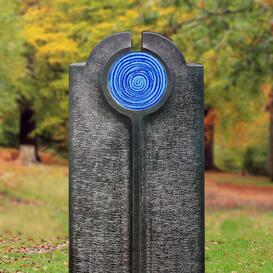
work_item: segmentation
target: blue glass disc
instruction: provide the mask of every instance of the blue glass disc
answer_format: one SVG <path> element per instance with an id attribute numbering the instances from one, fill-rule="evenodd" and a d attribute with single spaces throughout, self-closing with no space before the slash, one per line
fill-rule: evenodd
<path id="1" fill-rule="evenodd" d="M 159 60 L 150 54 L 143 52 L 131 52 L 124 55 L 115 61 L 109 70 L 107 78 L 108 89 L 113 99 L 121 106 L 129 110 L 138 111 L 145 110 L 154 106 L 162 99 L 166 91 L 167 83 L 167 74 L 165 68 Z"/>

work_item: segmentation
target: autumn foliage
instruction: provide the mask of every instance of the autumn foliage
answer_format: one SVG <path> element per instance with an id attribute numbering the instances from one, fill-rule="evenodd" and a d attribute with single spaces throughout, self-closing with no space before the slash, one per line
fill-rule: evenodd
<path id="1" fill-rule="evenodd" d="M 33 143 L 39 147 L 51 147 L 65 154 L 67 152 L 68 138 L 68 68 L 71 63 L 85 61 L 93 48 L 103 39 L 112 33 L 127 30 L 132 32 L 134 50 L 140 50 L 140 32 L 148 30 L 161 33 L 174 41 L 189 62 L 197 61 L 205 65 L 205 97 L 206 109 L 211 108 L 205 119 L 205 131 L 206 145 L 212 140 L 210 150 L 212 156 L 210 165 L 220 169 L 243 170 L 248 149 L 252 149 L 259 159 L 254 159 L 253 164 L 258 161 L 268 166 L 269 150 L 271 139 L 269 131 L 269 114 L 264 111 L 265 108 L 270 109 L 272 95 L 265 94 L 264 89 L 266 85 L 272 94 L 272 0 L 233 1 L 193 0 L 189 1 L 171 0 L 166 1 L 158 0 L 149 1 L 135 0 L 126 1 L 118 0 L 111 1 L 63 0 L 16 0 L 8 1 L 0 0 L 1 9 L 0 14 L 1 31 L 0 66 L 0 144 L 17 147 L 21 144 L 19 140 L 20 130 L 19 122 L 22 111 L 27 106 L 34 114 L 26 124 L 35 123 L 35 128 L 31 129 L 23 138 L 28 140 L 33 139 Z"/>

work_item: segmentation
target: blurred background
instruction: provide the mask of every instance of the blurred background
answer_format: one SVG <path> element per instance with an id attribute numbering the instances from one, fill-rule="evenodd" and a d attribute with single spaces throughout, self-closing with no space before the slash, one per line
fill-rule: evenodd
<path id="1" fill-rule="evenodd" d="M 272 45 L 273 23 L 273 0 L 128 0 L 77 0 L 0 0 L 0 272 L 67 272 L 68 250 L 68 210 L 67 206 L 68 174 L 67 162 L 68 154 L 68 66 L 72 63 L 85 61 L 93 48 L 103 39 L 112 33 L 127 30 L 132 32 L 134 50 L 140 50 L 140 35 L 142 31 L 159 32 L 172 40 L 184 54 L 188 63 L 195 62 L 202 63 L 205 68 L 205 134 L 206 200 L 206 272 L 273 272 L 273 91 L 272 72 L 273 66 Z"/>

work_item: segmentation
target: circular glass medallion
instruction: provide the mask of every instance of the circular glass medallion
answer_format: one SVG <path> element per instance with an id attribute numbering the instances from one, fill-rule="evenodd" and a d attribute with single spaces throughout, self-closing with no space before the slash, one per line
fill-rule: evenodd
<path id="1" fill-rule="evenodd" d="M 154 106 L 163 98 L 167 87 L 167 74 L 165 68 L 159 60 L 150 54 L 143 52 L 130 52 L 117 59 L 112 65 L 108 73 L 107 79 L 108 89 L 113 99 L 121 106 L 129 110 L 136 111 L 145 110 Z"/>

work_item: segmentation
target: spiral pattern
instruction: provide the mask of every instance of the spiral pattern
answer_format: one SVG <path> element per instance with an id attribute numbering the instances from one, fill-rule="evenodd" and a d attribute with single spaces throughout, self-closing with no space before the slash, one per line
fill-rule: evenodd
<path id="1" fill-rule="evenodd" d="M 108 73 L 107 83 L 108 85 L 108 89 L 112 97 L 118 104 L 127 109 L 137 111 L 145 110 L 154 106 L 162 99 L 166 91 L 167 83 L 167 74 L 165 68 L 159 60 L 150 54 L 143 52 L 130 52 L 116 60 L 113 64 Z"/>

